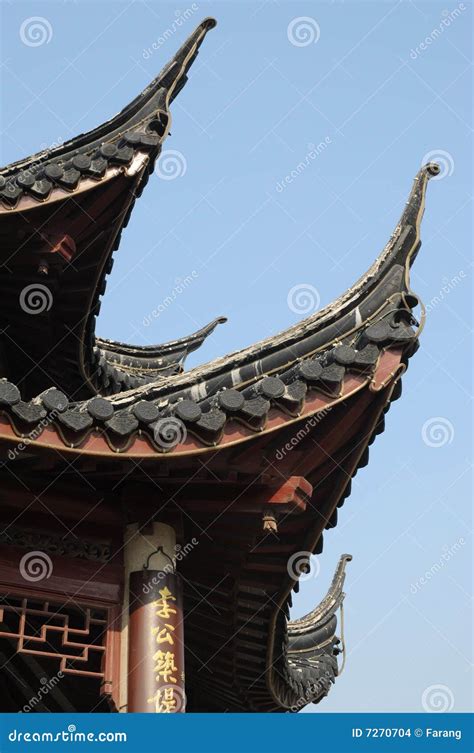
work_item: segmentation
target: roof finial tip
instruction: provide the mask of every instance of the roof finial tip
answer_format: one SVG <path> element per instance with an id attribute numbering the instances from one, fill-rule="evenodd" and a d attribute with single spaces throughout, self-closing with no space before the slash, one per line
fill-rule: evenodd
<path id="1" fill-rule="evenodd" d="M 205 17 L 201 23 L 201 26 L 205 26 L 209 30 L 213 28 L 217 25 L 217 21 L 215 18 L 211 17 Z"/>
<path id="2" fill-rule="evenodd" d="M 430 162 L 425 165 L 425 169 L 426 171 L 429 175 L 431 177 L 437 176 L 440 172 L 441 169 L 439 164 L 435 162 Z"/>

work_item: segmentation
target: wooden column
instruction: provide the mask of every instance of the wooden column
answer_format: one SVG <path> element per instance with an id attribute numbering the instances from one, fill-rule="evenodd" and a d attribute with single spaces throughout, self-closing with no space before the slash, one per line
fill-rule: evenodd
<path id="1" fill-rule="evenodd" d="M 121 672 L 121 711 L 153 713 L 179 713 L 185 711 L 182 591 L 180 579 L 174 570 L 175 534 L 173 528 L 164 524 L 154 523 L 149 529 L 139 530 L 137 523 L 127 526 L 125 537 L 125 593 L 123 609 Z"/>
<path id="2" fill-rule="evenodd" d="M 128 712 L 180 713 L 185 711 L 183 622 L 182 613 L 182 592 L 180 579 L 177 574 L 154 570 L 144 570 L 130 574 L 129 647 L 128 678 Z"/>

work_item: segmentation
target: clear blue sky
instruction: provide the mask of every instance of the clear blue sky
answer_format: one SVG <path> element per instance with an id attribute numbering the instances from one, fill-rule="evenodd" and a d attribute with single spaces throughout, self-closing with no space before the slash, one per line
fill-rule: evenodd
<path id="1" fill-rule="evenodd" d="M 198 363 L 255 341 L 294 323 L 298 317 L 287 305 L 287 293 L 295 284 L 313 284 L 325 305 L 354 282 L 378 254 L 395 225 L 423 156 L 442 153 L 443 177 L 430 183 L 422 233 L 423 245 L 412 274 L 412 287 L 431 308 L 418 352 L 404 378 L 404 395 L 387 416 L 387 430 L 372 448 L 370 465 L 358 473 L 336 529 L 326 534 L 319 577 L 305 582 L 294 610 L 297 615 L 309 610 L 323 595 L 340 552 L 353 553 L 346 581 L 347 668 L 319 709 L 327 711 L 421 711 L 423 692 L 439 684 L 450 708 L 463 712 L 470 707 L 471 606 L 470 379 L 470 250 L 472 17 L 469 2 L 200 2 L 67 2 L 15 3 L 2 2 L 2 164 L 6 164 L 50 144 L 86 131 L 114 114 L 144 87 L 203 17 L 213 14 L 219 23 L 205 41 L 186 86 L 173 105 L 173 128 L 165 148 L 180 151 L 186 163 L 185 175 L 169 181 L 154 177 L 138 203 L 117 255 L 99 322 L 99 335 L 139 343 L 161 342 L 190 332 L 221 313 L 230 318 L 189 362 Z M 33 16 L 42 16 L 47 41 L 34 47 L 21 41 L 21 23 Z M 293 19 L 307 16 L 315 42 L 291 44 L 286 30 Z M 143 322 L 188 275 L 193 279 L 176 301 L 146 327 Z M 279 191 L 277 187 L 320 141 L 327 144 L 298 177 Z M 157 40 L 187 8 L 191 17 L 161 45 Z M 441 435 L 431 430 L 431 418 L 441 425 Z M 431 577 L 420 588 L 416 584 L 428 570 Z"/>

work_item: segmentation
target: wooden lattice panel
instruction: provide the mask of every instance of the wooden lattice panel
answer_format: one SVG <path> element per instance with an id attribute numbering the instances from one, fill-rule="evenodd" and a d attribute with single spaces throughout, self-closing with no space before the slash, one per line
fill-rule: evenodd
<path id="1" fill-rule="evenodd" d="M 59 670 L 66 674 L 95 677 L 105 681 L 105 659 L 107 646 L 109 619 L 109 610 L 105 608 L 98 608 L 69 603 L 62 604 L 28 598 L 0 597 L 0 636 L 16 642 L 17 653 L 30 654 L 59 660 Z"/>

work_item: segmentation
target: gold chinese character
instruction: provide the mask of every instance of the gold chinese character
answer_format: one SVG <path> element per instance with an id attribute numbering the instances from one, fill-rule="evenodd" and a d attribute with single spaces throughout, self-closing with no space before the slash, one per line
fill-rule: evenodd
<path id="1" fill-rule="evenodd" d="M 161 598 L 154 602 L 154 606 L 158 607 L 158 610 L 156 611 L 156 615 L 163 618 L 169 618 L 173 614 L 177 614 L 177 611 L 167 602 L 172 601 L 176 601 L 176 599 L 171 593 L 166 586 L 162 589 L 160 589 Z"/>
<path id="2" fill-rule="evenodd" d="M 166 687 L 168 688 L 157 689 L 157 690 L 153 698 L 147 699 L 147 703 L 155 703 L 155 713 L 175 713 L 177 706 L 177 701 L 175 696 L 173 687 Z"/>
<path id="3" fill-rule="evenodd" d="M 177 679 L 173 676 L 178 670 L 175 664 L 175 656 L 173 652 L 159 650 L 154 654 L 153 659 L 156 663 L 154 670 L 157 674 L 156 679 L 158 682 L 162 680 L 167 683 L 169 682 L 176 683 Z"/>
<path id="4" fill-rule="evenodd" d="M 174 645 L 174 641 L 171 633 L 176 629 L 173 625 L 166 623 L 163 628 L 156 627 L 152 629 L 152 633 L 157 637 L 155 639 L 157 644 L 165 643 L 169 643 L 170 645 Z"/>

